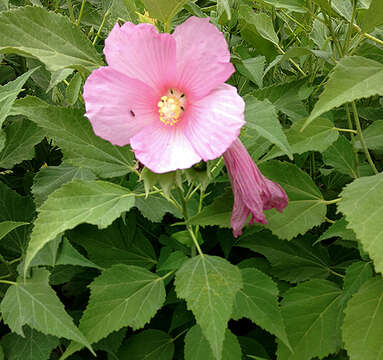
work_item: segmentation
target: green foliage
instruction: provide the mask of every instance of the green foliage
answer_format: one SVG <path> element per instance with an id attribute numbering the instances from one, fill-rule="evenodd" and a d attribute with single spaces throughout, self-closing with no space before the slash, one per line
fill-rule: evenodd
<path id="1" fill-rule="evenodd" d="M 333 283 L 326 280 L 313 280 L 301 284 L 286 293 L 282 302 L 282 313 L 285 321 L 287 333 L 289 334 L 289 340 L 293 351 L 291 351 L 283 344 L 279 342 L 278 351 L 278 359 L 300 360 L 310 359 L 316 356 L 321 358 L 338 351 L 342 344 L 341 337 L 340 320 L 342 315 L 341 302 L 341 290 Z M 315 312 L 311 311 L 314 307 Z"/>
<path id="2" fill-rule="evenodd" d="M 4 347 L 4 352 L 8 360 L 49 360 L 49 356 L 53 349 L 57 347 L 59 343 L 59 339 L 55 337 L 45 335 L 26 326 L 24 330 L 24 337 L 13 333 L 7 335 L 1 340 Z"/>
<path id="3" fill-rule="evenodd" d="M 35 57 L 45 64 L 49 71 L 56 71 L 65 68 L 74 68 L 84 72 L 88 72 L 102 65 L 101 58 L 92 46 L 90 42 L 77 26 L 71 23 L 68 18 L 48 11 L 41 7 L 23 7 L 0 14 L 0 52 L 9 53 L 16 53 Z"/>
<path id="4" fill-rule="evenodd" d="M 163 279 L 145 269 L 134 266 L 129 266 L 120 264 L 112 267 L 106 270 L 90 284 L 91 295 L 88 305 L 80 321 L 79 327 L 82 332 L 91 343 L 96 342 L 104 338 L 109 334 L 120 329 L 125 326 L 130 326 L 135 330 L 143 327 L 155 314 L 163 304 L 165 300 L 165 291 Z M 75 351 L 80 350 L 83 344 L 72 343 L 68 348 L 63 358 L 65 358 Z"/>
<path id="5" fill-rule="evenodd" d="M 134 205 L 135 194 L 122 187 L 108 182 L 98 181 L 91 181 L 75 180 L 65 185 L 50 195 L 47 200 L 38 210 L 39 214 L 32 232 L 30 241 L 27 252 L 25 269 L 27 269 L 31 261 L 42 247 L 62 232 L 73 228 L 82 223 L 87 223 L 97 225 L 101 228 L 105 228 L 113 222 L 122 212 L 127 211 Z"/>
<path id="6" fill-rule="evenodd" d="M 129 172 L 132 166 L 132 155 L 129 147 L 117 147 L 95 135 L 88 120 L 83 116 L 84 112 L 83 110 L 53 106 L 46 103 L 37 98 L 28 97 L 17 101 L 13 109 L 13 115 L 19 114 L 27 117 L 34 122 L 45 131 L 46 135 L 52 137 L 63 150 L 65 162 L 69 165 L 88 168 L 98 175 L 106 178 L 123 175 Z"/>
<path id="7" fill-rule="evenodd" d="M 242 278 L 239 269 L 222 258 L 205 255 L 200 255 L 187 261 L 176 274 L 175 284 L 177 295 L 181 298 L 186 300 L 188 307 L 195 315 L 197 323 L 201 328 L 203 334 L 208 341 L 212 350 L 213 354 L 216 359 L 222 359 L 223 345 L 227 323 L 230 318 L 235 298 L 238 291 L 242 286 Z"/>
<path id="8" fill-rule="evenodd" d="M 129 338 L 129 340 L 124 343 L 119 352 L 118 355 L 120 359 L 128 358 L 132 360 L 139 360 L 143 359 L 150 360 L 172 360 L 174 353 L 174 345 L 170 336 L 165 332 L 158 330 L 148 329 L 150 330 L 145 330 Z"/>
<path id="9" fill-rule="evenodd" d="M 253 97 L 248 97 L 246 103 L 246 110 L 245 114 L 246 120 L 246 126 L 251 129 L 253 129 L 259 134 L 273 144 L 275 144 L 281 150 L 282 154 L 286 154 L 292 159 L 292 151 L 280 124 L 278 119 L 276 110 L 273 104 L 271 104 L 268 100 L 260 101 Z"/>
<path id="10" fill-rule="evenodd" d="M 304 126 L 305 127 L 316 118 L 326 112 L 336 107 L 355 100 L 376 95 L 383 95 L 383 64 L 363 57 L 355 56 L 350 57 L 346 57 L 339 61 L 331 74 L 323 92 L 320 96 Z"/>
<path id="11" fill-rule="evenodd" d="M 0 360 L 84 360 L 99 359 L 272 360 L 382 360 L 382 287 L 383 256 L 381 221 L 383 198 L 382 176 L 383 162 L 383 50 L 382 0 L 118 0 L 82 1 L 0 0 L 0 317 Z M 264 176 L 282 186 L 289 198 L 288 206 L 280 213 L 264 202 L 267 224 L 253 224 L 251 216 L 244 220 L 243 234 L 234 239 L 231 227 L 236 215 L 230 178 L 222 157 L 164 174 L 155 174 L 137 160 L 131 146 L 116 146 L 95 135 L 86 113 L 92 112 L 82 90 L 90 73 L 103 65 L 105 42 L 114 26 L 131 22 L 120 35 L 137 36 L 132 27 L 141 22 L 151 23 L 139 28 L 155 27 L 157 32 L 170 34 L 191 16 L 204 17 L 224 35 L 235 71 L 227 82 L 245 99 L 245 124 L 238 135 Z M 141 42 L 133 52 L 150 55 L 151 43 Z M 117 32 L 108 42 L 110 49 L 123 58 L 124 48 L 113 47 Z M 238 173 L 241 186 L 246 187 L 252 174 Z M 199 105 L 186 89 L 186 107 Z M 277 190 L 269 183 L 270 194 L 263 188 L 262 201 Z M 197 38 L 187 46 L 193 49 L 206 40 Z M 115 97 L 127 102 L 123 92 L 115 91 Z M 169 60 L 156 52 L 154 60 Z M 183 55 L 176 51 L 177 62 L 183 61 Z M 184 118 L 173 129 L 182 129 Z M 166 74 L 158 68 L 160 80 Z M 138 111 L 133 120 L 141 122 Z"/>
<path id="12" fill-rule="evenodd" d="M 343 332 L 343 339 L 345 343 L 345 347 L 349 354 L 351 359 L 355 359 L 362 358 L 367 360 L 378 359 L 382 359 L 382 346 L 381 337 L 383 320 L 383 306 L 381 301 L 383 294 L 383 280 L 379 277 L 374 277 L 364 283 L 358 292 L 353 296 L 345 310 L 345 320 L 342 328 Z"/>
<path id="13" fill-rule="evenodd" d="M 310 177 L 296 166 L 292 164 L 275 161 L 270 161 L 261 165 L 260 169 L 266 177 L 280 184 L 287 193 L 289 200 L 289 204 L 283 212 L 279 213 L 273 209 L 267 212 L 267 218 L 269 222 L 267 226 L 274 234 L 283 239 L 290 239 L 309 230 L 313 227 L 319 225 L 323 222 L 326 211 L 326 207 L 322 195 L 315 184 Z"/>
<path id="14" fill-rule="evenodd" d="M 236 297 L 233 313 L 233 319 L 239 319 L 246 316 L 259 326 L 280 338 L 288 347 L 290 347 L 280 310 L 278 304 L 278 290 L 276 285 L 269 276 L 256 269 L 246 268 L 241 270 L 244 288 L 240 289 Z"/>
<path id="15" fill-rule="evenodd" d="M 383 260 L 382 235 L 379 217 L 383 207 L 383 174 L 376 175 L 360 178 L 356 180 L 352 183 L 346 186 L 342 193 L 342 200 L 338 205 L 338 209 L 344 214 L 348 223 L 348 227 L 354 231 L 358 240 L 362 243 L 364 250 L 368 252 L 371 257 L 374 261 L 376 271 L 383 272 Z"/>
<path id="16" fill-rule="evenodd" d="M 91 349 L 89 342 L 74 324 L 72 319 L 66 312 L 63 305 L 52 288 L 48 285 L 49 271 L 41 269 L 34 269 L 32 279 L 21 279 L 16 283 L 8 288 L 7 293 L 0 304 L 4 322 L 17 334 L 24 336 L 23 326 L 27 325 L 36 330 L 42 333 L 74 340 Z"/>
<path id="17" fill-rule="evenodd" d="M 209 343 L 203 333 L 200 326 L 194 325 L 188 332 L 185 338 L 185 360 L 197 360 L 202 358 L 206 360 L 215 360 L 216 358 L 213 354 L 211 347 L 210 348 Z M 241 348 L 237 338 L 228 330 L 226 330 L 223 345 L 222 360 L 241 360 L 242 358 Z"/>
<path id="18" fill-rule="evenodd" d="M 180 11 L 186 0 L 142 0 L 143 4 L 144 4 L 146 9 L 148 10 L 151 17 L 159 20 L 165 23 L 170 22 L 173 17 Z"/>

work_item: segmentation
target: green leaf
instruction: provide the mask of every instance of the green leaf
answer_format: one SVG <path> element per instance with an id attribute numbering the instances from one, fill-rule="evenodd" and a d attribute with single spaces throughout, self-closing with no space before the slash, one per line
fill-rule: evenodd
<path id="1" fill-rule="evenodd" d="M 10 82 L 3 86 L 0 86 L 0 127 L 10 112 L 12 106 L 18 95 L 22 90 L 23 86 L 31 75 L 36 69 L 34 69 L 27 72 L 20 76 L 15 80 Z M 0 16 L 1 19 L 1 13 Z"/>
<path id="2" fill-rule="evenodd" d="M 25 222 L 9 221 L 2 221 L 4 222 L 0 222 L 0 240 L 4 238 L 8 233 L 19 227 L 24 225 L 28 225 L 30 223 Z"/>
<path id="3" fill-rule="evenodd" d="M 339 172 L 350 176 L 354 178 L 358 178 L 357 172 L 355 155 L 354 153 L 352 144 L 344 136 L 340 136 L 336 142 L 329 146 L 329 148 L 322 154 L 324 163 L 327 165 L 332 166 L 335 170 Z"/>
<path id="4" fill-rule="evenodd" d="M 123 344 L 118 354 L 118 359 L 141 360 L 172 360 L 174 353 L 174 346 L 173 339 L 165 332 L 160 330 L 148 329 L 129 337 L 127 341 Z"/>
<path id="5" fill-rule="evenodd" d="M 260 88 L 264 87 L 263 86 L 263 77 L 264 69 L 266 58 L 263 56 L 257 56 L 257 57 L 245 59 L 236 65 L 237 68 L 240 73 L 253 82 Z"/>
<path id="6" fill-rule="evenodd" d="M 366 262 L 358 261 L 349 266 L 346 271 L 346 276 L 345 274 L 343 289 L 344 287 L 343 295 L 344 301 L 347 302 L 360 288 L 365 282 L 373 276 L 373 269 L 371 264 Z"/>
<path id="7" fill-rule="evenodd" d="M 30 197 L 23 197 L 5 185 L 4 183 L 0 181 L 0 221 L 32 222 L 35 215 L 33 202 Z M 29 238 L 29 234 L 32 226 L 23 226 L 14 230 L 3 238 L 1 242 L 1 247 L 5 248 L 7 252 L 12 252 L 16 255 L 19 255 L 25 252 Z"/>
<path id="8" fill-rule="evenodd" d="M 145 238 L 142 232 L 137 231 L 134 238 L 127 240 L 126 234 L 132 228 L 128 226 L 120 228 L 116 222 L 104 230 L 99 230 L 97 227 L 84 224 L 69 232 L 68 237 L 73 241 L 86 249 L 89 259 L 98 265 L 105 268 L 117 264 L 135 265 L 149 269 L 153 267 L 157 262 L 157 258 L 151 242 Z"/>
<path id="9" fill-rule="evenodd" d="M 301 120 L 302 118 L 306 118 L 308 114 L 306 107 L 302 101 L 304 97 L 299 94 L 301 94 L 301 90 L 306 88 L 307 84 L 306 85 L 307 80 L 298 80 L 279 84 L 275 84 L 265 88 L 253 91 L 251 94 L 260 100 L 268 99 L 276 108 L 278 110 L 284 113 L 293 121 Z"/>
<path id="10" fill-rule="evenodd" d="M 81 75 L 78 71 L 72 78 L 67 87 L 65 92 L 66 96 L 66 100 L 69 105 L 74 105 L 77 101 L 79 97 L 82 84 L 82 79 Z"/>
<path id="11" fill-rule="evenodd" d="M 231 15 L 232 17 L 231 11 L 230 4 L 228 0 L 217 0 L 217 7 L 222 7 L 225 11 L 227 15 L 228 20 L 231 20 Z"/>
<path id="12" fill-rule="evenodd" d="M 338 131 L 334 127 L 333 123 L 329 120 L 324 118 L 316 118 L 310 125 L 306 127 L 304 131 L 301 131 L 302 126 L 305 121 L 305 119 L 295 122 L 286 132 L 287 141 L 290 145 L 292 153 L 297 154 L 302 154 L 308 151 L 317 151 L 322 152 L 328 148 L 338 137 Z M 266 161 L 285 154 L 280 149 L 274 148 L 265 156 L 263 160 Z"/>
<path id="13" fill-rule="evenodd" d="M 242 281 L 241 274 L 238 268 L 222 258 L 206 255 L 199 255 L 187 261 L 176 274 L 175 285 L 177 296 L 186 300 L 188 308 L 192 311 L 196 318 L 197 323 L 201 328 L 204 335 L 208 341 L 212 350 L 214 357 L 218 360 L 222 360 L 223 345 L 227 323 L 231 316 L 233 305 L 237 292 L 242 286 Z"/>
<path id="14" fill-rule="evenodd" d="M 212 225 L 210 226 L 217 225 L 221 227 L 231 228 L 230 221 L 232 215 L 233 201 L 232 189 L 230 189 L 222 195 L 216 198 L 213 203 L 203 208 L 201 212 L 193 217 L 190 218 L 188 222 L 191 225 L 202 225 L 200 226 Z"/>
<path id="15" fill-rule="evenodd" d="M 71 22 L 68 18 L 40 7 L 20 7 L 13 10 L 0 13 L 0 52 L 11 53 L 35 57 L 45 64 L 49 71 L 56 71 L 65 68 L 74 68 L 80 71 L 89 72 L 98 67 L 103 65 L 102 60 L 95 49 L 80 28 Z"/>
<path id="16" fill-rule="evenodd" d="M 265 0 L 263 1 L 277 8 L 287 9 L 288 10 L 302 13 L 306 12 L 305 7 L 305 1 L 303 0 Z"/>
<path id="17" fill-rule="evenodd" d="M 64 161 L 69 165 L 80 167 L 88 168 L 101 177 L 108 178 L 123 175 L 131 171 L 133 164 L 133 154 L 129 146 L 121 147 L 115 146 L 95 135 L 92 129 L 90 122 L 84 116 L 83 110 L 66 108 L 50 105 L 35 97 L 27 97 L 16 102 L 12 110 L 12 114 L 18 114 L 26 116 L 44 130 L 48 136 L 53 138 L 62 150 L 64 155 Z"/>
<path id="18" fill-rule="evenodd" d="M 98 269 L 103 269 L 98 266 L 79 253 L 70 243 L 67 239 L 64 239 L 58 253 L 56 258 L 55 265 L 73 265 L 85 267 L 92 267 Z"/>
<path id="19" fill-rule="evenodd" d="M 150 16 L 163 22 L 164 23 L 169 23 L 176 14 L 181 10 L 183 6 L 186 2 L 186 0 L 142 0 L 145 7 L 149 12 Z"/>
<path id="20" fill-rule="evenodd" d="M 257 14 L 253 12 L 253 13 L 248 20 L 252 25 L 254 25 L 260 36 L 274 44 L 277 45 L 279 44 L 279 40 L 277 35 L 274 29 L 272 21 L 272 18 L 270 17 L 265 13 L 257 13 Z"/>
<path id="21" fill-rule="evenodd" d="M 293 353 L 280 341 L 278 348 L 278 359 L 283 360 L 309 360 L 315 357 L 323 358 L 331 353 L 337 352 L 342 346 L 340 320 L 343 316 L 341 302 L 342 291 L 335 284 L 326 280 L 312 280 L 298 285 L 287 292 L 284 297 L 281 304 L 282 312 Z"/>
<path id="22" fill-rule="evenodd" d="M 27 72 L 20 76 L 15 80 L 10 82 L 3 86 L 0 85 L 0 133 L 4 139 L 5 136 L 1 128 L 4 121 L 10 113 L 11 108 L 17 97 L 20 92 L 21 92 L 24 85 L 30 76 L 36 69 L 34 69 Z M 0 152 L 4 147 L 4 143 L 2 140 L 0 143 Z M 1 20 L 1 13 L 0 18 Z M 0 26 L 1 29 L 1 23 Z"/>
<path id="23" fill-rule="evenodd" d="M 5 355 L 8 360 L 48 360 L 53 349 L 55 349 L 59 344 L 59 339 L 55 337 L 45 335 L 28 327 L 24 328 L 24 337 L 18 335 L 13 333 L 8 334 L 2 339 Z"/>
<path id="24" fill-rule="evenodd" d="M 185 345 L 184 352 L 185 360 L 213 360 L 217 359 L 213 354 L 208 342 L 202 331 L 200 326 L 194 325 L 188 332 L 185 338 Z M 241 347 L 236 336 L 231 333 L 230 330 L 226 329 L 224 338 L 222 356 L 222 360 L 241 360 L 242 356 Z"/>
<path id="25" fill-rule="evenodd" d="M 342 329 L 343 331 L 343 340 L 345 344 L 345 348 L 350 356 L 352 360 L 356 359 L 371 360 L 383 360 L 383 343 L 380 338 L 383 332 L 383 281 L 381 277 L 374 277 L 363 284 L 359 291 L 351 298 L 345 310 L 345 317 Z"/>
<path id="26" fill-rule="evenodd" d="M 313 227 L 321 224 L 324 220 L 326 212 L 326 207 L 322 195 L 313 181 L 310 176 L 293 164 L 273 160 L 260 165 L 261 172 L 269 179 L 281 185 L 288 195 L 289 203 L 287 207 L 280 213 L 273 209 L 266 212 L 266 216 L 269 222 L 266 226 L 276 235 L 282 239 L 290 239 L 309 230 Z"/>
<path id="27" fill-rule="evenodd" d="M 137 198 L 135 204 L 136 207 L 140 210 L 141 214 L 151 221 L 154 222 L 161 222 L 163 217 L 166 213 L 170 213 L 174 215 L 174 216 L 178 218 L 182 218 L 182 214 L 178 208 L 177 208 L 171 203 L 166 199 L 159 194 L 154 194 L 147 197 Z M 135 190 L 138 191 L 138 189 Z"/>
<path id="28" fill-rule="evenodd" d="M 43 333 L 77 341 L 92 350 L 88 341 L 80 331 L 75 326 L 72 319 L 66 312 L 63 305 L 52 288 L 48 285 L 49 271 L 42 269 L 34 269 L 32 279 L 20 279 L 16 285 L 11 285 L 8 289 L 0 305 L 4 322 L 10 327 L 12 331 L 20 335 L 24 336 L 23 325 L 27 325 L 34 329 Z"/>
<path id="29" fill-rule="evenodd" d="M 106 270 L 89 285 L 90 289 L 90 297 L 88 305 L 80 321 L 79 327 L 91 344 L 106 337 L 107 335 L 124 327 L 129 326 L 136 330 L 144 327 L 162 306 L 165 300 L 165 289 L 163 279 L 143 268 L 133 266 L 121 265 L 115 265 Z M 71 343 L 67 350 L 64 354 L 62 360 L 82 348 L 81 344 L 75 343 Z"/>
<path id="30" fill-rule="evenodd" d="M 241 4 L 239 8 L 238 16 L 240 27 L 240 31 L 243 39 L 251 45 L 256 47 L 258 51 L 266 57 L 268 61 L 272 61 L 277 54 L 274 44 L 268 40 L 267 41 L 264 37 L 265 34 L 260 34 L 258 27 L 263 24 L 260 24 L 264 18 L 263 16 L 257 18 L 252 7 L 244 4 Z M 271 29 L 272 33 L 275 30 Z M 264 14 L 266 17 L 268 16 Z"/>
<path id="31" fill-rule="evenodd" d="M 246 127 L 256 130 L 261 136 L 265 138 L 271 143 L 276 145 L 281 150 L 282 154 L 287 154 L 292 160 L 292 154 L 290 146 L 283 131 L 282 127 L 279 121 L 275 107 L 267 100 L 261 101 L 254 97 L 251 96 L 246 98 L 246 109 L 245 113 L 246 123 Z"/>
<path id="32" fill-rule="evenodd" d="M 62 232 L 73 228 L 82 223 L 87 223 L 97 225 L 101 228 L 105 228 L 113 222 L 122 212 L 127 211 L 134 206 L 134 194 L 127 189 L 111 183 L 102 181 L 91 181 L 75 180 L 70 183 L 64 185 L 49 196 L 47 200 L 38 210 L 38 215 L 32 233 L 26 256 L 25 265 L 25 271 L 29 266 L 30 262 L 42 247 Z"/>
<path id="33" fill-rule="evenodd" d="M 342 217 L 342 218 L 338 220 L 327 229 L 318 239 L 315 243 L 315 244 L 324 240 L 336 237 L 340 237 L 344 240 L 349 240 L 356 241 L 355 233 L 351 230 L 346 228 L 348 224 L 344 217 Z"/>
<path id="34" fill-rule="evenodd" d="M 368 148 L 374 150 L 383 151 L 383 120 L 377 120 L 379 121 L 375 121 L 362 132 L 366 143 Z M 358 150 L 362 150 L 361 142 L 358 139 L 355 143 L 355 145 Z"/>
<path id="35" fill-rule="evenodd" d="M 383 272 L 383 235 L 381 227 L 381 214 L 383 210 L 383 173 L 375 175 L 356 179 L 345 187 L 341 194 L 342 200 L 338 204 L 338 210 L 344 214 L 346 219 L 349 224 L 348 227 L 354 231 L 358 240 L 362 243 L 364 249 L 370 256 L 373 259 L 376 271 Z"/>
<path id="36" fill-rule="evenodd" d="M 370 6 L 367 11 L 363 11 L 360 17 L 360 23 L 361 29 L 365 32 L 369 32 L 373 31 L 376 27 L 382 25 L 383 23 L 383 3 L 379 0 L 371 0 Z"/>
<path id="37" fill-rule="evenodd" d="M 5 144 L 3 149 L 0 153 L 0 167 L 11 169 L 15 165 L 25 160 L 31 160 L 35 155 L 34 146 L 42 141 L 45 135 L 43 131 L 32 122 L 26 119 L 14 119 L 5 128 L 4 130 L 6 138 Z"/>
<path id="38" fill-rule="evenodd" d="M 330 259 L 327 251 L 324 247 L 318 246 L 314 247 L 310 238 L 299 238 L 289 242 L 283 241 L 279 239 L 267 232 L 260 232 L 256 239 L 245 238 L 236 245 L 238 246 L 250 249 L 265 256 L 272 266 L 270 273 L 280 279 L 294 283 L 316 278 L 325 278 L 329 276 Z"/>
<path id="39" fill-rule="evenodd" d="M 246 317 L 256 324 L 279 338 L 289 347 L 289 343 L 284 324 L 278 303 L 278 290 L 277 286 L 271 278 L 257 269 L 248 268 L 241 270 L 243 281 L 243 288 L 239 290 L 235 300 L 232 317 L 236 320 Z"/>
<path id="40" fill-rule="evenodd" d="M 50 166 L 40 169 L 38 173 L 35 175 L 33 185 L 31 189 L 36 205 L 38 206 L 42 205 L 51 193 L 59 188 L 63 185 L 75 179 L 88 180 L 95 180 L 96 178 L 93 172 L 88 169 L 84 168 L 80 168 L 69 166 L 64 163 L 57 166 Z"/>
<path id="41" fill-rule="evenodd" d="M 383 95 L 383 64 L 363 57 L 355 56 L 349 56 L 343 58 L 339 61 L 331 74 L 329 79 L 323 91 L 303 127 L 304 128 L 311 122 L 322 114 L 334 108 L 344 104 L 361 98 L 365 98 L 376 95 Z"/>

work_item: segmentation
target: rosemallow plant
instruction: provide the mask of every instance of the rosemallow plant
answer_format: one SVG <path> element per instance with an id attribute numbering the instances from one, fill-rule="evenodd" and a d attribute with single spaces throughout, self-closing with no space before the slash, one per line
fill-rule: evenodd
<path id="1" fill-rule="evenodd" d="M 234 71 L 226 41 L 222 33 L 206 19 L 192 17 L 177 27 L 172 35 L 165 33 L 159 34 L 153 25 L 125 23 L 123 26 L 115 25 L 105 42 L 104 52 L 108 66 L 97 69 L 88 78 L 84 87 L 84 94 L 86 113 L 96 134 L 116 145 L 130 145 L 139 161 L 154 172 L 160 173 L 189 168 L 202 160 L 207 161 L 221 156 L 239 135 L 240 130 L 244 123 L 244 102 L 237 92 L 236 88 L 224 83 Z"/>
<path id="2" fill-rule="evenodd" d="M 251 213 L 250 225 L 255 221 L 266 224 L 267 222 L 263 211 L 274 208 L 281 212 L 288 205 L 288 198 L 285 192 L 280 185 L 275 183 L 263 176 L 243 145 L 239 139 L 236 139 L 226 152 L 223 155 L 230 178 L 234 195 L 234 203 L 231 221 L 234 236 L 237 237 L 242 234 L 242 229 Z"/>

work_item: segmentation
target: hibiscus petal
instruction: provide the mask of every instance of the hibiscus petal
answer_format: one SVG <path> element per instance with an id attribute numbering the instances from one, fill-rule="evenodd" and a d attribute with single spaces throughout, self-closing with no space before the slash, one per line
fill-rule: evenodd
<path id="1" fill-rule="evenodd" d="M 90 121 L 96 134 L 116 145 L 124 145 L 129 144 L 131 137 L 153 122 L 157 120 L 158 116 L 156 100 L 159 98 L 152 88 L 140 81 L 128 77 L 120 73 L 109 67 L 102 67 L 92 72 L 86 81 L 84 87 L 84 97 L 86 109 L 86 115 Z"/>
<path id="2" fill-rule="evenodd" d="M 163 173 L 180 169 L 188 168 L 201 160 L 200 156 L 197 154 L 179 126 L 171 126 L 163 124 L 158 120 L 157 124 L 145 128 L 131 139 L 131 145 L 137 159 L 152 171 L 158 173 Z"/>
<path id="3" fill-rule="evenodd" d="M 276 208 L 281 213 L 288 204 L 288 199 L 287 195 L 281 186 L 265 177 L 263 177 L 266 185 L 269 191 L 270 195 L 267 202 L 264 203 L 264 210 L 269 210 L 267 209 Z"/>
<path id="4" fill-rule="evenodd" d="M 245 105 L 243 100 L 237 93 L 236 88 L 226 84 L 221 84 L 207 96 L 195 102 L 188 107 L 187 112 L 184 119 L 182 119 L 180 124 L 183 128 L 186 136 L 196 151 L 201 157 L 205 161 L 214 159 L 222 155 L 238 136 L 241 128 L 244 124 L 244 109 Z"/>
<path id="5" fill-rule="evenodd" d="M 143 24 L 135 25 L 128 22 L 121 27 L 116 24 L 105 41 L 105 45 L 104 52 L 108 65 L 120 72 L 132 78 L 138 79 L 161 92 L 163 92 L 170 84 L 174 84 L 176 73 L 176 45 L 175 41 L 170 34 L 159 34 L 154 26 L 150 24 Z"/>
<path id="6" fill-rule="evenodd" d="M 178 87 L 187 93 L 190 98 L 200 98 L 206 95 L 220 84 L 224 82 L 231 76 L 234 71 L 234 67 L 230 62 L 230 53 L 225 39 L 222 33 L 213 25 L 209 23 L 209 19 L 203 18 L 191 17 L 181 25 L 177 26 L 173 34 L 176 41 L 177 57 Z"/>

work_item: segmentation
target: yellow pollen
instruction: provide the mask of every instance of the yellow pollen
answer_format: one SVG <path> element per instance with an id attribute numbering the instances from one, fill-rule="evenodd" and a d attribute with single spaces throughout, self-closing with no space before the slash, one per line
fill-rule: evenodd
<path id="1" fill-rule="evenodd" d="M 173 95 L 169 95 L 167 96 L 162 96 L 158 104 L 160 119 L 164 124 L 173 126 L 175 124 L 180 120 L 181 115 L 184 110 L 183 103 L 177 96 Z"/>

